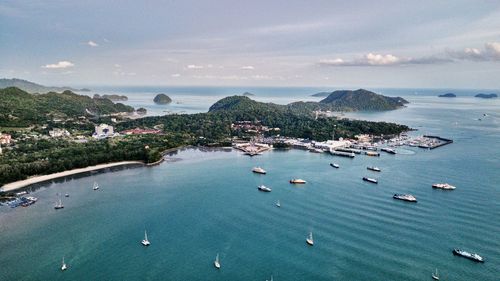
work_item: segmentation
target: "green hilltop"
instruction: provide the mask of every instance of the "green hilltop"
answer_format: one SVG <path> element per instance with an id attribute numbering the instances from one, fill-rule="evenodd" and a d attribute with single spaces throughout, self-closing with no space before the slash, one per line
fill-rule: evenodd
<path id="1" fill-rule="evenodd" d="M 93 99 L 87 96 L 76 94 L 70 91 L 65 91 L 61 93 L 52 92 L 44 94 L 32 94 L 14 87 L 9 88 L 0 89 L 0 126 L 28 126 L 32 124 L 38 124 L 46 122 L 48 119 L 59 118 L 75 118 L 79 116 L 98 114 L 109 114 L 121 112 L 133 112 L 133 108 L 120 103 L 114 103 L 107 99 Z"/>

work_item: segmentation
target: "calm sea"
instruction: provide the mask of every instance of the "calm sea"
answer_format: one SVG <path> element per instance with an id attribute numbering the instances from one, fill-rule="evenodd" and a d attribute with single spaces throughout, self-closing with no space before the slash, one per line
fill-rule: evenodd
<path id="1" fill-rule="evenodd" d="M 296 150 L 269 152 L 252 159 L 234 151 L 204 151 L 188 149 L 171 156 L 169 161 L 155 167 L 128 169 L 50 184 L 33 192 L 40 201 L 28 208 L 0 207 L 0 280 L 267 280 L 273 275 L 274 280 L 431 280 L 431 274 L 437 267 L 442 280 L 500 280 L 500 101 L 472 98 L 465 95 L 452 99 L 410 93 L 403 96 L 412 102 L 407 108 L 383 113 L 353 113 L 348 116 L 363 119 L 393 121 L 405 124 L 419 130 L 412 134 L 435 134 L 454 139 L 453 144 L 429 151 L 415 148 L 401 148 L 397 155 L 382 154 L 378 159 L 359 155 L 354 159 L 335 158 L 329 155 Z M 487 260 L 483 265 L 452 255 L 454 246 L 478 253 Z M 260 94 L 254 89 L 256 99 L 275 101 L 307 96 L 305 88 L 300 92 L 286 97 Z M 393 200 L 393 193 L 411 193 L 419 199 L 416 204 Z M 432 190 L 431 183 L 448 182 L 458 187 L 453 191 Z M 53 210 L 53 203 L 59 194 L 70 193 L 70 198 L 63 198 L 64 210 Z M 198 111 L 204 110 L 219 96 L 201 95 L 208 101 L 193 106 Z M 305 186 L 293 186 L 287 182 L 291 178 L 302 178 L 308 181 Z M 146 248 L 139 244 L 146 228 L 152 245 Z M 268 170 L 268 175 L 251 174 L 251 168 L 258 165 Z M 364 175 L 379 178 L 378 186 L 360 180 Z M 307 246 L 304 240 L 311 230 L 314 234 L 315 246 Z M 272 193 L 260 193 L 256 187 L 261 184 L 271 187 Z M 222 269 L 214 270 L 213 261 L 219 252 Z M 227 89 L 222 95 L 242 93 L 248 89 Z M 373 173 L 365 168 L 374 164 L 382 169 L 382 173 Z M 69 267 L 64 273 L 59 270 L 63 255 Z M 92 191 L 93 181 L 100 183 L 101 190 Z M 340 163 L 340 169 L 330 168 L 329 162 Z M 282 208 L 274 206 L 278 199 Z M 183 105 L 190 106 L 187 97 Z"/>

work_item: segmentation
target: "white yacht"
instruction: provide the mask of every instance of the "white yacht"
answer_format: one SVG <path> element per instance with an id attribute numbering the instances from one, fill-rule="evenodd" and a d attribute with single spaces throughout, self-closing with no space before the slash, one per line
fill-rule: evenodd
<path id="1" fill-rule="evenodd" d="M 271 192 L 272 190 L 271 188 L 267 187 L 264 185 L 259 185 L 258 188 L 258 190 L 265 192 Z"/>
<path id="2" fill-rule="evenodd" d="M 95 183 L 94 181 L 93 190 L 98 190 L 99 188 L 99 186 L 96 181 Z"/>
<path id="3" fill-rule="evenodd" d="M 448 190 L 452 190 L 456 189 L 456 187 L 447 183 L 435 183 L 437 184 L 433 184 L 432 187 L 438 189 Z"/>
<path id="4" fill-rule="evenodd" d="M 313 236 L 312 232 L 310 232 L 308 238 L 306 240 L 307 244 L 311 246 L 315 245 L 314 244 Z"/>
<path id="5" fill-rule="evenodd" d="M 62 260 L 61 271 L 65 271 L 67 268 L 67 266 L 64 260 L 64 256 Z"/>
<path id="6" fill-rule="evenodd" d="M 254 167 L 252 170 L 252 172 L 260 174 L 265 174 L 267 173 L 263 168 L 259 167 Z"/>
<path id="7" fill-rule="evenodd" d="M 145 234 L 143 241 L 142 239 L 141 243 L 143 246 L 148 246 L 150 245 L 150 241 L 148 239 L 146 230 L 145 229 L 144 236 Z"/>
<path id="8" fill-rule="evenodd" d="M 276 206 L 280 208 L 281 206 L 279 199 L 276 204 Z"/>
<path id="9" fill-rule="evenodd" d="M 216 258 L 214 262 L 214 265 L 216 269 L 220 269 L 221 266 L 219 260 L 219 255 L 217 252 Z"/>

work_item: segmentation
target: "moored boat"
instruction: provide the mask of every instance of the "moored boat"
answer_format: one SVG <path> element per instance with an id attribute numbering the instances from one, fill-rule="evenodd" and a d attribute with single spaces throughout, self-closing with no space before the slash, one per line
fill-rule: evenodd
<path id="1" fill-rule="evenodd" d="M 417 201 L 416 197 L 410 194 L 394 194 L 393 197 L 395 199 L 411 202 L 417 202 Z"/>
<path id="2" fill-rule="evenodd" d="M 259 174 L 265 174 L 267 173 L 263 168 L 259 167 L 254 167 L 252 170 L 252 172 Z"/>
<path id="3" fill-rule="evenodd" d="M 435 183 L 437 184 L 433 184 L 432 187 L 436 189 L 448 190 L 452 190 L 456 189 L 456 187 L 447 183 Z"/>
<path id="4" fill-rule="evenodd" d="M 314 244 L 313 236 L 312 232 L 310 232 L 308 237 L 306 239 L 306 243 L 311 246 L 315 245 Z"/>
<path id="5" fill-rule="evenodd" d="M 367 169 L 373 171 L 377 172 L 381 172 L 381 169 L 375 166 L 371 166 L 367 167 Z"/>
<path id="6" fill-rule="evenodd" d="M 267 187 L 264 185 L 259 185 L 258 188 L 259 191 L 267 192 L 271 192 L 272 190 L 271 188 Z"/>
<path id="7" fill-rule="evenodd" d="M 378 181 L 376 179 L 367 177 L 363 177 L 363 180 L 369 182 L 376 184 L 378 184 Z"/>
<path id="8" fill-rule="evenodd" d="M 306 182 L 305 180 L 301 179 L 291 179 L 289 182 L 292 184 L 305 184 Z"/>
<path id="9" fill-rule="evenodd" d="M 454 256 L 455 255 L 461 256 L 474 261 L 479 262 L 484 262 L 484 259 L 479 255 L 475 253 L 469 253 L 469 252 L 458 249 L 454 249 L 453 252 Z"/>
<path id="10" fill-rule="evenodd" d="M 393 154 L 397 154 L 396 150 L 389 148 L 381 148 L 381 151 L 388 152 L 386 153 Z"/>

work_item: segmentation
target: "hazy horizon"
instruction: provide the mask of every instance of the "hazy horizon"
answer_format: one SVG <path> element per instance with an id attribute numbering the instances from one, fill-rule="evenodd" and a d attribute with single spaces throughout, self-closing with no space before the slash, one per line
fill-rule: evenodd
<path id="1" fill-rule="evenodd" d="M 151 1 L 141 4 L 125 1 L 88 1 L 84 3 L 59 1 L 7 1 L 0 2 L 0 77 L 15 77 L 50 86 L 86 86 L 97 85 L 130 86 L 222 86 L 384 88 L 499 89 L 500 81 L 497 77 L 500 69 L 500 3 L 485 1 L 421 1 L 417 3 L 402 1 L 384 1 L 374 4 L 369 1 L 346 2 L 342 1 L 272 1 L 257 1 L 237 3 L 232 1 Z"/>

